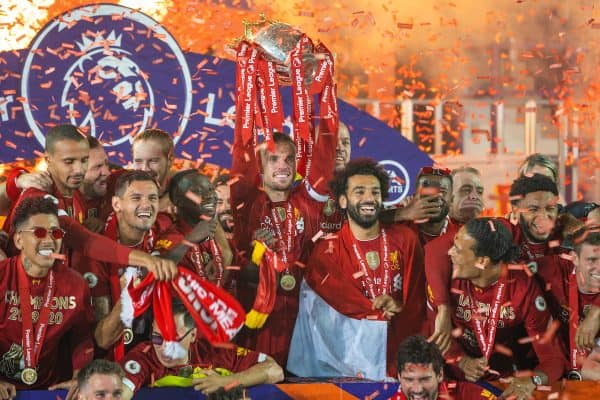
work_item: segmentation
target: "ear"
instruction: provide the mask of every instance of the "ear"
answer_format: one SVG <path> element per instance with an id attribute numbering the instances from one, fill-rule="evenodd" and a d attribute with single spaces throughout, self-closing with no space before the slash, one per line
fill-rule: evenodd
<path id="1" fill-rule="evenodd" d="M 23 250 L 23 243 L 22 234 L 17 232 L 17 233 L 14 234 L 13 239 L 15 246 L 19 251 Z"/>
<path id="2" fill-rule="evenodd" d="M 491 261 L 490 257 L 486 256 L 482 257 L 478 257 L 477 259 L 477 263 L 485 269 L 486 269 L 492 265 L 492 261 Z"/>
<path id="3" fill-rule="evenodd" d="M 121 205 L 120 198 L 117 196 L 113 196 L 112 199 L 112 207 L 115 212 L 121 211 Z"/>
<path id="4" fill-rule="evenodd" d="M 344 194 L 342 194 L 339 198 L 338 202 L 339 202 L 340 207 L 345 210 L 347 208 L 348 202 L 347 196 Z"/>
<path id="5" fill-rule="evenodd" d="M 197 328 L 194 328 L 190 334 L 191 338 L 191 341 L 192 343 L 196 341 L 197 337 Z"/>
<path id="6" fill-rule="evenodd" d="M 576 251 L 571 251 L 570 250 L 569 255 L 572 256 L 572 262 L 576 269 L 577 271 L 579 266 L 580 261 L 579 256 Z"/>

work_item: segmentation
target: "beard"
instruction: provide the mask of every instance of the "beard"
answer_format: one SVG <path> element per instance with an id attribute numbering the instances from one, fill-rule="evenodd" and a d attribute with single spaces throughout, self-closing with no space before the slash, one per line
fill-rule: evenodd
<path id="1" fill-rule="evenodd" d="M 357 224 L 361 227 L 366 229 L 371 227 L 378 222 L 380 211 L 381 213 L 381 205 L 375 201 L 370 203 L 358 203 L 355 205 L 349 204 L 347 210 L 349 217 Z M 361 215 L 360 208 L 366 206 L 374 207 L 375 211 L 372 215 Z"/>
<path id="2" fill-rule="evenodd" d="M 218 214 L 218 219 L 221 226 L 226 233 L 233 233 L 234 225 L 232 212 L 226 211 Z"/>

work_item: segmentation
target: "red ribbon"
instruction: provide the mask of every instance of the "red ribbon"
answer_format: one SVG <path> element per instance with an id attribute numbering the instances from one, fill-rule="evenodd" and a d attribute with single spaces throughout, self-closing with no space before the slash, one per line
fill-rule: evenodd
<path id="1" fill-rule="evenodd" d="M 55 278 L 52 270 L 49 271 L 47 282 L 43 298 L 44 302 L 40 312 L 37 324 L 37 331 L 34 332 L 31 302 L 31 293 L 29 285 L 29 280 L 22 264 L 21 257 L 18 257 L 17 265 L 18 277 L 18 287 L 20 302 L 20 307 L 22 322 L 22 340 L 24 363 L 24 368 L 36 368 L 48 325 L 49 316 L 50 312 L 51 300 L 54 295 L 55 287 Z"/>
<path id="2" fill-rule="evenodd" d="M 494 294 L 494 299 L 490 310 L 490 314 L 487 320 L 487 335 L 485 334 L 482 320 L 480 312 L 476 309 L 475 300 L 471 296 L 471 310 L 473 317 L 474 326 L 478 343 L 484 357 L 489 360 L 492 350 L 494 346 L 498 323 L 506 286 L 505 278 L 500 278 Z"/>
<path id="3" fill-rule="evenodd" d="M 349 238 L 362 275 L 360 278 L 363 289 L 368 296 L 372 299 L 391 292 L 390 283 L 389 249 L 387 235 L 384 228 L 380 228 L 380 248 L 379 252 L 383 257 L 383 263 L 384 275 L 382 283 L 376 287 L 375 279 L 369 275 L 370 268 L 367 268 L 367 263 L 366 258 L 357 240 L 352 233 L 350 229 L 349 224 L 345 224 L 342 229 L 344 230 L 343 234 Z"/>
<path id="4" fill-rule="evenodd" d="M 152 273 L 148 274 L 135 288 L 132 281 L 128 286 L 127 290 L 133 305 L 133 318 L 143 314 L 152 304 L 155 320 L 160 331 L 167 342 L 176 342 L 177 335 L 171 307 L 173 290 L 178 295 L 196 323 L 197 327 L 205 338 L 212 344 L 217 344 L 229 342 L 241 328 L 245 320 L 245 313 L 241 305 L 229 293 L 195 274 L 184 267 L 179 266 L 177 276 L 170 282 L 156 281 Z"/>
<path id="5" fill-rule="evenodd" d="M 310 139 L 310 121 L 308 101 L 308 93 L 304 84 L 304 68 L 302 55 L 304 47 L 310 46 L 310 39 L 305 35 L 303 35 L 290 54 L 291 64 L 291 71 L 293 110 L 294 135 L 306 141 Z"/>
<path id="6" fill-rule="evenodd" d="M 575 341 L 576 334 L 579 324 L 579 293 L 576 276 L 576 270 L 574 269 L 569 275 L 569 299 L 568 297 L 570 314 L 569 323 L 569 332 L 570 356 L 571 368 L 574 370 L 579 370 L 581 366 L 578 362 L 578 355 L 586 356 L 586 353 L 578 351 Z"/>
<path id="7" fill-rule="evenodd" d="M 109 279 L 111 290 L 111 298 L 113 306 L 116 304 L 120 297 L 121 291 L 120 275 L 119 274 L 120 265 L 112 264 L 109 267 Z M 115 213 L 111 212 L 107 218 L 104 230 L 104 235 L 118 242 L 119 241 L 118 226 L 118 220 Z M 150 254 L 153 251 L 154 241 L 154 232 L 151 228 L 144 236 L 141 246 L 136 246 L 134 247 Z M 125 350 L 124 335 L 122 335 L 113 346 L 113 353 L 114 361 L 119 361 L 125 356 Z"/>

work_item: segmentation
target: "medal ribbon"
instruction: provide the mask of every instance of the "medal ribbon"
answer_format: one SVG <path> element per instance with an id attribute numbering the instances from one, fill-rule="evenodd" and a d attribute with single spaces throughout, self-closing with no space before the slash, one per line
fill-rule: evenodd
<path id="1" fill-rule="evenodd" d="M 570 314 L 569 321 L 569 328 L 570 360 L 571 366 L 573 370 L 579 370 L 580 365 L 578 364 L 577 359 L 579 354 L 583 354 L 577 348 L 575 341 L 576 334 L 579 323 L 579 292 L 577 284 L 575 268 L 569 276 L 569 298 L 568 296 Z"/>
<path id="2" fill-rule="evenodd" d="M 20 305 L 22 321 L 22 343 L 24 355 L 24 367 L 35 369 L 45 337 L 50 311 L 51 300 L 55 291 L 55 281 L 54 272 L 50 270 L 48 276 L 46 287 L 44 294 L 44 302 L 40 312 L 37 327 L 37 332 L 34 333 L 31 300 L 31 293 L 29 285 L 29 280 L 22 264 L 21 257 L 19 257 L 17 263 Z"/>
<path id="3" fill-rule="evenodd" d="M 111 263 L 109 273 L 109 279 L 111 290 L 111 299 L 113 306 L 115 305 L 120 298 L 121 292 L 121 288 L 119 270 L 119 266 Z M 118 221 L 115 213 L 113 212 L 108 216 L 104 231 L 104 235 L 118 242 L 119 242 L 118 231 Z M 150 253 L 153 251 L 154 239 L 154 232 L 151 228 L 144 236 L 141 246 L 132 246 L 135 248 Z M 125 351 L 124 335 L 121 336 L 114 345 L 113 352 L 114 361 L 119 362 L 124 357 Z"/>
<path id="4" fill-rule="evenodd" d="M 479 310 L 476 310 L 473 296 L 470 296 L 471 306 L 471 311 L 473 316 L 477 315 L 477 318 L 473 318 L 474 326 L 478 343 L 484 357 L 489 360 L 495 340 L 500 313 L 506 286 L 506 282 L 501 278 L 495 291 L 492 305 L 490 309 L 490 315 L 487 320 L 487 336 L 484 332 L 483 321 L 479 314 Z M 469 286 L 470 290 L 471 292 L 471 286 Z"/>
<path id="5" fill-rule="evenodd" d="M 310 45 L 310 39 L 304 34 L 291 52 L 290 56 L 291 60 L 292 97 L 293 103 L 293 109 L 294 135 L 306 141 L 310 139 L 310 130 L 308 102 L 308 94 L 304 84 L 304 69 L 302 53 L 304 47 Z"/>
<path id="6" fill-rule="evenodd" d="M 216 273 L 215 284 L 218 288 L 223 286 L 224 264 L 222 254 L 215 240 L 210 238 L 209 242 L 213 258 L 213 262 L 216 269 Z"/>
<path id="7" fill-rule="evenodd" d="M 293 246 L 293 208 L 291 203 L 288 200 L 286 210 L 286 234 L 284 237 L 281 227 L 281 223 L 276 208 L 271 208 L 271 212 L 277 235 L 284 243 L 284 247 L 282 254 L 283 266 L 276 266 L 278 271 L 281 272 L 285 269 L 287 271 L 289 267 L 289 263 L 291 262 L 291 254 Z"/>
<path id="8" fill-rule="evenodd" d="M 350 230 L 349 225 L 345 225 L 349 232 L 352 239 L 352 245 L 359 267 L 363 274 L 361 278 L 361 282 L 366 294 L 367 292 L 367 288 L 372 299 L 384 294 L 388 294 L 390 291 L 389 283 L 390 279 L 389 254 L 387 235 L 384 228 L 380 228 L 380 249 L 379 254 L 383 254 L 384 277 L 381 285 L 376 286 L 373 278 L 369 274 L 367 266 L 366 258 L 356 239 Z"/>

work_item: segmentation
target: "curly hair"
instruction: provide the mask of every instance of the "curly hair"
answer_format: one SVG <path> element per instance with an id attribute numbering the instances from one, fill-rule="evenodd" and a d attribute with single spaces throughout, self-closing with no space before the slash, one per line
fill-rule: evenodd
<path id="1" fill-rule="evenodd" d="M 15 211 L 13 219 L 13 226 L 17 232 L 32 216 L 40 214 L 49 214 L 57 216 L 58 214 L 58 207 L 53 198 L 45 196 L 43 197 L 35 197 L 25 198 L 20 202 Z"/>
<path id="2" fill-rule="evenodd" d="M 557 196 L 558 196 L 558 191 L 556 183 L 549 177 L 539 174 L 534 174 L 531 176 L 521 176 L 514 181 L 511 187 L 509 195 L 511 198 L 511 204 L 516 205 L 520 199 L 530 193 L 539 191 L 550 192 Z"/>
<path id="3" fill-rule="evenodd" d="M 382 199 L 386 199 L 388 195 L 389 183 L 389 176 L 385 169 L 375 161 L 369 158 L 358 158 L 348 162 L 345 168 L 335 172 L 334 178 L 330 183 L 330 187 L 339 205 L 339 198 L 346 193 L 349 178 L 356 175 L 362 175 L 375 176 L 379 182 L 382 195 Z"/>

